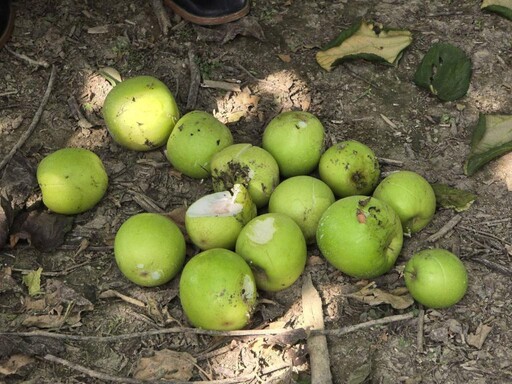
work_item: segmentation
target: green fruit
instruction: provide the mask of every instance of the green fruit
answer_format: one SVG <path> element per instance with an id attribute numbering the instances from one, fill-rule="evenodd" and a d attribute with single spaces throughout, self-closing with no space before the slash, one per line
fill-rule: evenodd
<path id="1" fill-rule="evenodd" d="M 103 198 L 108 186 L 108 177 L 101 159 L 94 153 L 86 149 L 78 148 L 64 148 L 51 153 L 40 162 L 37 169 L 37 178 L 42 194 L 44 204 L 51 210 L 57 213 L 70 215 L 84 212 L 95 206 Z"/>
<path id="2" fill-rule="evenodd" d="M 102 112 L 107 128 L 115 142 L 129 149 L 140 151 L 147 151 L 161 146 L 165 144 L 180 116 L 179 110 L 173 95 L 165 84 L 152 76 L 138 76 L 126 80 L 118 84 L 108 93 L 103 106 Z"/>
<path id="3" fill-rule="evenodd" d="M 237 254 L 229 250 L 217 248 L 208 250 L 194 256 L 185 266 L 182 272 L 179 284 L 181 305 L 188 319 L 195 327 L 212 330 L 234 330 L 243 328 L 247 325 L 252 315 L 257 299 L 257 290 L 252 272 L 247 263 Z"/>
<path id="4" fill-rule="evenodd" d="M 324 148 L 324 139 L 325 133 L 323 125 L 317 117 L 310 113 L 302 111 L 288 111 L 280 114 L 270 121 L 263 134 L 262 143 L 263 148 L 273 155 L 279 166 L 280 172 L 283 177 L 289 177 L 299 175 L 306 175 L 312 172 L 317 166 Z"/>
<path id="5" fill-rule="evenodd" d="M 203 197 L 198 200 L 191 205 L 186 212 L 185 221 L 187 232 L 192 242 L 202 250 L 218 248 L 234 249 L 237 238 L 244 225 L 245 225 L 256 216 L 257 212 L 256 206 L 252 201 L 246 188 L 239 184 L 233 187 L 232 191 L 217 192 Z"/>
<path id="6" fill-rule="evenodd" d="M 319 222 L 317 233 L 317 244 L 324 257 L 335 267 L 348 275 L 358 278 L 375 278 L 389 271 L 393 266 L 401 250 L 403 242 L 403 233 L 399 217 L 389 205 L 373 197 L 355 195 L 338 200 L 325 211 Z"/>
<path id="7" fill-rule="evenodd" d="M 380 173 L 380 169 L 378 161 L 373 151 L 367 146 L 357 141 L 350 140 L 348 141 L 340 142 L 330 147 L 322 156 L 319 163 L 319 170 L 320 178 L 332 189 L 336 196 L 341 197 L 345 197 L 355 195 L 365 195 L 370 194 L 378 183 Z"/>
<path id="8" fill-rule="evenodd" d="M 137 285 L 149 287 L 159 286 L 168 282 L 181 270 L 185 259 L 186 246 L 184 237 L 177 225 L 169 219 L 161 215 L 153 213 L 141 213 L 131 217 L 122 224 L 116 235 L 114 243 L 114 252 L 117 265 L 124 276 Z"/>
<path id="9" fill-rule="evenodd" d="M 466 292 L 468 284 L 468 279 L 467 272 L 463 263 L 455 254 L 443 249 L 428 249 L 416 253 L 406 264 L 404 271 L 404 279 L 407 287 L 411 295 L 415 300 L 429 308 L 444 308 L 452 306 L 461 300 Z"/>
<path id="10" fill-rule="evenodd" d="M 233 138 L 229 129 L 212 115 L 206 112 L 200 111 L 192 111 L 183 116 L 176 124 L 175 128 L 169 138 L 167 145 L 167 157 L 170 162 L 177 170 L 190 177 L 199 179 L 208 177 L 210 174 L 210 162 L 213 155 L 233 143 Z"/>
<path id="11" fill-rule="evenodd" d="M 279 291 L 289 287 L 297 280 L 304 270 L 307 256 L 306 243 L 300 228 L 290 217 L 279 213 L 268 213 L 257 217 L 250 221 L 241 231 L 236 242 L 236 252 L 248 262 L 254 274 L 258 288 L 267 291 Z"/>
<path id="12" fill-rule="evenodd" d="M 382 180 L 375 190 L 373 196 L 389 204 L 397 213 L 401 220 L 403 228 L 405 234 L 412 234 L 417 232 L 424 228 L 432 219 L 435 213 L 436 207 L 436 198 L 434 190 L 427 180 L 417 173 L 410 171 L 399 171 L 388 176 Z"/>
<path id="13" fill-rule="evenodd" d="M 279 182 L 279 168 L 273 156 L 262 148 L 245 143 L 231 145 L 218 152 L 212 157 L 211 164 L 211 168 L 213 187 L 215 191 L 222 191 L 230 189 L 235 184 L 242 184 L 247 188 L 252 199 L 258 208 L 260 208 L 268 204 L 270 196 Z"/>
<path id="14" fill-rule="evenodd" d="M 333 192 L 325 183 L 320 180 L 310 176 L 295 176 L 281 182 L 276 188 L 272 194 L 269 201 L 269 212 L 276 212 L 285 214 L 292 218 L 300 227 L 308 244 L 313 243 L 316 239 L 316 232 L 320 218 L 324 212 L 335 200 Z"/>

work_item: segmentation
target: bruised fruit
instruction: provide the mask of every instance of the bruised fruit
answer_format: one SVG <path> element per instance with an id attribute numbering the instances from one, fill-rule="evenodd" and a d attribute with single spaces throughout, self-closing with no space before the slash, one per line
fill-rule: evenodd
<path id="1" fill-rule="evenodd" d="M 201 252 L 195 256 L 185 265 L 180 278 L 179 293 L 181 304 L 185 314 L 192 325 L 199 328 L 214 330 L 233 330 L 240 329 L 246 326 L 251 318 L 257 299 L 257 290 L 253 274 L 248 265 L 241 256 L 229 250 L 218 248 Z"/>
<path id="2" fill-rule="evenodd" d="M 162 215 L 154 213 L 141 213 L 131 217 L 122 224 L 116 235 L 114 243 L 114 250 L 116 262 L 123 275 L 137 285 L 149 287 L 159 286 L 171 280 L 182 268 L 185 258 L 186 246 L 183 234 L 175 223 Z"/>

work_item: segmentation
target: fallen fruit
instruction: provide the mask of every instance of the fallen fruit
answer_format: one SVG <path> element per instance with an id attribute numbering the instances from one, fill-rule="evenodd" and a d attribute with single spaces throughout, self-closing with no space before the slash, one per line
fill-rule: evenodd
<path id="1" fill-rule="evenodd" d="M 366 195 L 371 193 L 378 183 L 380 175 L 380 169 L 379 164 L 374 152 L 369 147 L 364 144 L 354 140 L 348 140 L 336 144 L 327 149 L 320 159 L 319 166 L 319 170 L 320 178 L 332 189 L 336 196 L 341 197 L 345 197 L 355 195 Z"/>
<path id="2" fill-rule="evenodd" d="M 201 252 L 195 256 L 185 265 L 180 278 L 179 293 L 182 307 L 187 318 L 195 327 L 212 330 L 234 330 L 243 328 L 248 324 L 257 300 L 257 290 L 253 274 L 248 265 L 241 256 L 229 250 L 218 248 Z"/>
<path id="3" fill-rule="evenodd" d="M 374 191 L 373 196 L 389 204 L 397 213 L 401 220 L 403 229 L 405 234 L 409 235 L 417 232 L 424 228 L 432 219 L 435 213 L 436 207 L 436 200 L 435 193 L 429 182 L 416 172 L 408 171 L 399 171 L 389 175 L 381 181 Z"/>
<path id="4" fill-rule="evenodd" d="M 324 127 L 318 118 L 313 114 L 303 111 L 288 111 L 280 114 L 271 120 L 264 131 L 262 139 L 262 147 L 270 153 L 278 163 L 281 175 L 287 177 L 310 174 L 317 167 L 319 160 L 324 148 Z"/>
<path id="5" fill-rule="evenodd" d="M 233 138 L 229 128 L 209 113 L 201 111 L 191 111 L 183 116 L 177 123 L 167 142 L 167 157 L 170 162 L 177 170 L 190 177 L 198 179 L 205 178 L 210 175 L 210 162 L 213 155 L 224 148 L 233 144 Z"/>
<path id="6" fill-rule="evenodd" d="M 404 279 L 407 287 L 411 295 L 415 300 L 429 308 L 444 308 L 452 306 L 461 300 L 466 292 L 468 284 L 468 278 L 466 269 L 463 263 L 455 254 L 443 249 L 427 249 L 419 252 L 413 255 L 411 259 L 407 262 L 404 271 Z"/>
<path id="7" fill-rule="evenodd" d="M 127 148 L 138 151 L 147 151 L 161 146 L 165 144 L 180 116 L 179 110 L 173 95 L 165 84 L 152 76 L 137 76 L 118 83 L 108 94 L 104 102 L 102 113 L 108 130 L 115 142 Z"/>
<path id="8" fill-rule="evenodd" d="M 114 251 L 116 263 L 124 276 L 137 285 L 149 287 L 159 286 L 168 282 L 181 270 L 185 259 L 186 246 L 184 236 L 176 224 L 171 220 L 162 215 L 153 213 L 140 213 L 129 218 L 123 223 L 116 234 L 114 244 Z"/>
<path id="9" fill-rule="evenodd" d="M 320 218 L 325 210 L 335 201 L 335 197 L 329 186 L 319 179 L 309 176 L 295 176 L 281 182 L 276 188 L 270 197 L 268 210 L 272 213 L 276 212 L 285 214 L 293 219 L 300 227 L 308 244 L 313 243 L 316 239 L 316 232 Z"/>
<path id="10" fill-rule="evenodd" d="M 51 210 L 57 213 L 70 215 L 84 212 L 95 206 L 105 194 L 108 186 L 108 177 L 101 159 L 94 153 L 84 148 L 63 148 L 48 155 L 39 163 L 37 170 L 37 178 L 42 194 L 44 204 Z"/>
<path id="11" fill-rule="evenodd" d="M 320 220 L 317 231 L 317 244 L 324 257 L 335 267 L 348 275 L 359 278 L 373 278 L 388 272 L 393 266 L 401 250 L 403 242 L 403 232 L 399 217 L 389 205 L 384 202 L 372 197 L 356 195 L 341 199 L 334 203 L 325 211 Z"/>
<path id="12" fill-rule="evenodd" d="M 289 287 L 297 280 L 304 270 L 307 256 L 307 250 L 306 243 L 300 228 L 290 217 L 280 213 L 268 213 L 259 216 L 250 221 L 241 231 L 236 242 L 236 252 L 246 260 L 253 271 L 257 286 L 260 290 L 271 291 L 279 291 Z"/>

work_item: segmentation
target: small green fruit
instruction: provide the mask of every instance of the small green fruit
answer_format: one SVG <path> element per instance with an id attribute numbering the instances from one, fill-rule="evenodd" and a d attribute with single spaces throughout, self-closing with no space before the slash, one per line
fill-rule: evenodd
<path id="1" fill-rule="evenodd" d="M 409 235 L 417 232 L 424 228 L 432 219 L 435 213 L 436 207 L 436 198 L 434 190 L 427 180 L 417 173 L 410 171 L 399 171 L 388 176 L 383 180 L 379 184 L 375 190 L 373 196 L 389 204 L 397 213 L 401 220 L 403 228 L 405 234 Z"/>
<path id="2" fill-rule="evenodd" d="M 416 253 L 406 264 L 404 271 L 404 279 L 407 287 L 411 295 L 415 300 L 429 308 L 446 308 L 455 304 L 461 300 L 466 292 L 468 284 L 468 279 L 467 272 L 463 263 L 455 254 L 443 249 L 428 249 Z"/>
<path id="3" fill-rule="evenodd" d="M 179 290 L 182 307 L 188 319 L 195 327 L 212 330 L 234 330 L 243 328 L 247 325 L 252 315 L 257 299 L 257 290 L 253 274 L 247 263 L 237 254 L 229 250 L 217 248 L 202 252 L 193 257 L 185 266 L 181 274 Z"/>
<path id="4" fill-rule="evenodd" d="M 213 155 L 229 145 L 233 144 L 233 138 L 229 128 L 218 120 L 212 115 L 206 112 L 200 111 L 192 111 L 183 116 L 176 124 L 175 128 L 169 138 L 167 145 L 167 157 L 170 162 L 177 170 L 190 177 L 198 179 L 205 178 L 210 175 L 210 162 Z"/>
<path id="5" fill-rule="evenodd" d="M 276 212 L 285 214 L 292 218 L 300 227 L 308 244 L 314 243 L 316 237 L 316 232 L 320 218 L 326 209 L 335 202 L 335 197 L 331 189 L 322 181 L 316 178 L 309 176 L 295 176 L 281 182 L 276 188 L 272 194 L 269 201 L 269 212 Z"/>
<path id="6" fill-rule="evenodd" d="M 309 112 L 299 111 L 288 111 L 280 114 L 270 121 L 263 134 L 262 143 L 262 147 L 270 153 L 276 160 L 279 166 L 280 172 L 283 177 L 289 177 L 299 175 L 306 175 L 312 172 L 317 166 L 324 148 L 324 139 L 325 133 L 323 125 L 317 117 Z"/>
<path id="7" fill-rule="evenodd" d="M 379 164 L 374 152 L 367 146 L 355 140 L 350 140 L 337 143 L 329 148 L 322 156 L 319 163 L 319 170 L 320 178 L 332 189 L 336 196 L 341 197 L 345 197 L 355 195 L 365 195 L 370 194 L 378 183 L 380 172 Z"/>
<path id="8" fill-rule="evenodd" d="M 338 200 L 325 211 L 320 220 L 317 232 L 317 244 L 324 257 L 335 267 L 348 275 L 358 278 L 375 278 L 389 271 L 393 266 L 401 250 L 403 242 L 403 233 L 399 217 L 389 205 L 373 197 L 355 195 Z"/>
<path id="9" fill-rule="evenodd" d="M 48 155 L 39 164 L 37 170 L 37 180 L 42 192 L 43 202 L 49 209 L 57 213 L 70 215 L 84 212 L 95 206 L 105 194 L 108 186 L 108 177 L 101 159 L 94 153 L 86 149 L 78 148 L 63 148 Z"/>
<path id="10" fill-rule="evenodd" d="M 267 291 L 278 291 L 289 287 L 297 280 L 304 270 L 307 256 L 306 243 L 300 228 L 290 217 L 279 213 L 267 213 L 259 216 L 250 221 L 241 231 L 236 243 L 236 252 L 248 262 L 254 274 L 258 288 Z"/>
<path id="11" fill-rule="evenodd" d="M 116 235 L 114 243 L 114 252 L 117 265 L 124 276 L 137 285 L 149 287 L 159 286 L 168 282 L 181 270 L 185 259 L 186 246 L 184 237 L 177 225 L 169 219 L 161 215 L 153 213 L 141 213 L 131 217 L 122 224 Z"/>
<path id="12" fill-rule="evenodd" d="M 218 152 L 212 157 L 211 164 L 211 168 L 213 187 L 215 191 L 222 191 L 230 189 L 235 184 L 243 184 L 248 190 L 251 198 L 258 208 L 267 205 L 272 193 L 279 182 L 279 168 L 277 163 L 271 154 L 259 147 L 246 143 L 240 143 L 231 145 Z"/>
<path id="13" fill-rule="evenodd" d="M 217 248 L 234 249 L 237 237 L 244 226 L 257 215 L 257 211 L 256 206 L 252 201 L 246 188 L 240 184 L 236 184 L 231 191 L 218 192 L 202 197 L 191 205 L 186 212 L 185 221 L 187 232 L 192 242 L 202 250 Z"/>
<path id="14" fill-rule="evenodd" d="M 118 84 L 108 93 L 103 106 L 102 112 L 107 128 L 115 142 L 129 149 L 140 151 L 147 151 L 161 146 L 165 144 L 180 116 L 179 110 L 173 95 L 165 84 L 152 76 L 138 76 L 125 80 Z"/>

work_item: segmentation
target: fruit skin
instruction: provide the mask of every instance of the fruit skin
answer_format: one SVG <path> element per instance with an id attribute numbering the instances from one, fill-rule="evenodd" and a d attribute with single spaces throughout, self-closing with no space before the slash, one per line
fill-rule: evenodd
<path id="1" fill-rule="evenodd" d="M 389 271 L 393 266 L 399 254 L 403 244 L 403 233 L 399 217 L 389 205 L 375 198 L 361 195 L 355 195 L 338 200 L 325 211 L 320 220 L 317 231 L 317 244 L 324 257 L 335 267 L 346 274 L 358 278 L 372 278 L 377 277 Z"/>
<path id="2" fill-rule="evenodd" d="M 300 175 L 306 175 L 312 172 L 317 166 L 324 148 L 324 142 L 325 130 L 320 120 L 314 115 L 308 112 L 302 111 L 287 111 L 280 114 L 273 118 L 267 126 L 264 131 L 262 139 L 262 147 L 274 156 L 279 166 L 280 172 L 283 177 L 290 177 Z"/>
<path id="3" fill-rule="evenodd" d="M 405 234 L 409 235 L 416 233 L 425 227 L 432 219 L 436 210 L 436 197 L 433 189 L 426 179 L 417 173 L 410 171 L 399 171 L 388 176 L 382 180 L 374 191 L 373 196 L 390 204 L 400 217 Z"/>
<path id="4" fill-rule="evenodd" d="M 210 162 L 213 155 L 224 148 L 233 144 L 233 138 L 229 128 L 209 113 L 202 111 L 191 111 L 183 116 L 177 123 L 167 142 L 167 150 L 166 155 L 171 164 L 178 170 L 187 176 L 198 179 L 205 178 L 210 175 Z"/>
<path id="5" fill-rule="evenodd" d="M 251 198 L 258 208 L 264 207 L 268 202 L 272 193 L 279 182 L 279 168 L 277 163 L 271 154 L 262 148 L 246 143 L 237 143 L 229 146 L 220 151 L 213 156 L 211 162 L 211 171 L 213 187 L 214 191 L 221 191 L 230 189 L 235 184 L 243 184 L 248 190 Z"/>
<path id="6" fill-rule="evenodd" d="M 159 214 L 151 213 L 141 213 L 131 217 L 123 223 L 116 234 L 114 245 L 115 260 L 120 270 L 126 278 L 138 285 L 148 287 L 158 286 L 167 283 L 181 270 L 185 259 L 186 245 L 184 237 L 177 225 L 171 220 Z"/>
<path id="7" fill-rule="evenodd" d="M 229 250 L 217 248 L 201 252 L 195 256 L 185 265 L 180 278 L 179 293 L 182 307 L 188 319 L 195 327 L 213 330 L 234 330 L 244 328 L 251 318 L 257 299 L 257 290 L 253 274 L 248 265 L 241 256 Z"/>
<path id="8" fill-rule="evenodd" d="M 326 150 L 320 159 L 318 168 L 320 177 L 333 191 L 335 195 L 341 198 L 354 195 L 366 195 L 371 193 L 378 183 L 380 175 L 380 167 L 376 156 L 372 149 L 364 144 L 354 140 L 349 140 L 335 144 Z"/>
<path id="9" fill-rule="evenodd" d="M 108 94 L 104 102 L 102 113 L 108 130 L 115 142 L 129 149 L 137 151 L 149 151 L 165 144 L 180 116 L 179 109 L 172 93 L 164 83 L 152 76 L 137 76 L 118 83 Z"/>
<path id="10" fill-rule="evenodd" d="M 307 250 L 306 243 L 300 228 L 290 217 L 280 213 L 268 213 L 259 216 L 249 222 L 241 231 L 236 243 L 236 252 L 248 262 L 254 274 L 258 289 L 275 292 L 289 287 L 297 280 L 304 270 L 307 257 Z"/>
<path id="11" fill-rule="evenodd" d="M 446 308 L 455 304 L 461 300 L 466 292 L 468 284 L 468 278 L 466 269 L 463 263 L 455 254 L 443 249 L 427 249 L 414 254 L 411 259 L 407 262 L 404 271 L 404 279 L 407 287 L 412 297 L 417 301 L 427 307 L 432 308 Z"/>
<path id="12" fill-rule="evenodd" d="M 41 190 L 44 204 L 51 210 L 57 213 L 71 215 L 84 212 L 94 207 L 103 198 L 108 186 L 108 176 L 101 160 L 94 152 L 81 148 L 63 148 L 48 155 L 39 163 L 36 176 Z"/>
<path id="13" fill-rule="evenodd" d="M 276 212 L 285 214 L 292 218 L 300 227 L 308 244 L 314 243 L 316 239 L 316 232 L 320 218 L 326 209 L 335 202 L 335 197 L 329 186 L 319 179 L 309 176 L 295 176 L 281 182 L 276 188 L 270 197 L 268 210 L 272 213 Z"/>

